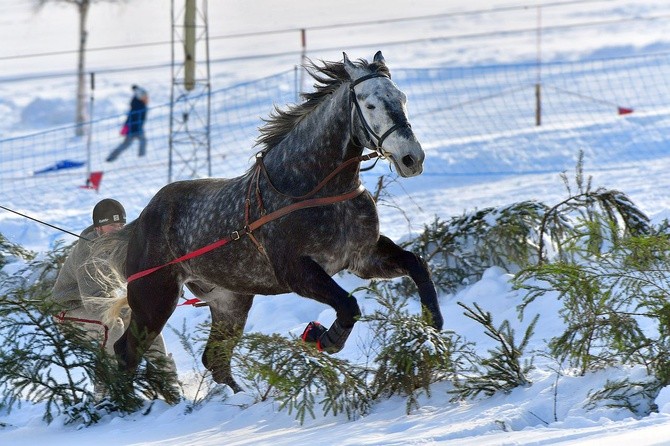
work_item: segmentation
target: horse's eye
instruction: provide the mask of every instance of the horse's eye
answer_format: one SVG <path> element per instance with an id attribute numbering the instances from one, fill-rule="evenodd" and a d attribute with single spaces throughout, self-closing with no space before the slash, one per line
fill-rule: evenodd
<path id="1" fill-rule="evenodd" d="M 371 104 L 367 104 L 366 107 L 367 109 L 372 110 L 376 108 L 375 106 Z"/>

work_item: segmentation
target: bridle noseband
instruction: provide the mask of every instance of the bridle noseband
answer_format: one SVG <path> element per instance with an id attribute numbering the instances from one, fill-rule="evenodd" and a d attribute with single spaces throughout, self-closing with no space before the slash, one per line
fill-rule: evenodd
<path id="1" fill-rule="evenodd" d="M 366 139 L 370 140 L 376 146 L 371 149 L 376 151 L 382 159 L 385 157 L 382 147 L 383 141 L 395 131 L 401 128 L 407 127 L 411 128 L 411 124 L 407 122 L 395 124 L 380 136 L 371 128 L 364 116 L 360 105 L 357 99 L 355 91 L 355 87 L 363 82 L 373 78 L 384 77 L 390 79 L 387 75 L 380 73 L 372 73 L 363 76 L 351 82 L 350 87 L 350 100 L 354 107 L 362 124 Z M 355 137 L 353 133 L 353 110 L 351 116 L 350 129 L 353 140 Z"/>

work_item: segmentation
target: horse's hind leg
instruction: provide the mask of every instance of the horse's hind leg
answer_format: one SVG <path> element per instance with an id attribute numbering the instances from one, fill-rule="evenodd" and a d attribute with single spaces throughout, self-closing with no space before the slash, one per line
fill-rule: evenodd
<path id="1" fill-rule="evenodd" d="M 363 278 L 393 278 L 408 275 L 417 285 L 421 302 L 424 308 L 430 313 L 433 326 L 441 331 L 443 324 L 443 319 L 438 303 L 436 290 L 426 263 L 423 259 L 411 252 L 401 248 L 388 238 L 381 235 L 373 250 L 367 256 L 358 259 L 352 272 Z"/>
<path id="2" fill-rule="evenodd" d="M 209 337 L 202 358 L 203 365 L 211 371 L 215 382 L 228 385 L 235 393 L 242 390 L 232 376 L 231 366 L 232 352 L 242 335 L 253 300 L 254 295 L 239 294 L 219 288 L 214 288 L 208 291 L 203 291 L 205 287 L 193 283 L 187 285 L 194 294 L 208 303 L 212 318 L 212 323 Z"/>
<path id="3" fill-rule="evenodd" d="M 129 326 L 121 337 L 115 344 L 114 348 L 121 367 L 131 374 L 135 372 L 144 354 L 160 333 L 176 307 L 181 286 L 176 277 L 170 271 L 169 267 L 148 276 L 129 283 L 127 288 L 128 302 L 131 309 L 131 316 Z"/>

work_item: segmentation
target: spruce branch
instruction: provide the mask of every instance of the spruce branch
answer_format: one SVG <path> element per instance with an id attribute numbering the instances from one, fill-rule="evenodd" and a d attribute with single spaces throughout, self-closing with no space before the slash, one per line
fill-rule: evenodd
<path id="1" fill-rule="evenodd" d="M 474 310 L 461 302 L 457 302 L 465 311 L 465 315 L 485 327 L 485 334 L 495 341 L 498 345 L 493 349 L 489 349 L 490 357 L 480 360 L 480 365 L 483 371 L 465 376 L 463 380 L 456 383 L 454 393 L 460 398 L 473 398 L 482 393 L 486 396 L 490 396 L 500 391 L 507 392 L 519 386 L 529 386 L 532 382 L 526 377 L 532 368 L 532 359 L 521 365 L 521 359 L 530 339 L 540 315 L 535 316 L 527 328 L 520 343 L 516 346 L 515 333 L 506 319 L 499 327 L 494 327 L 491 313 L 483 310 L 478 304 L 474 303 Z"/>

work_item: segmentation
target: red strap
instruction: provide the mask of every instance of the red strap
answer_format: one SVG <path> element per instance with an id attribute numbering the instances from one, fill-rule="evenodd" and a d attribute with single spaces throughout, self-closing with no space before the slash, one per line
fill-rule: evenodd
<path id="1" fill-rule="evenodd" d="M 195 305 L 201 302 L 201 300 L 197 298 L 193 298 L 187 300 L 182 303 L 177 305 L 178 306 L 183 306 L 190 305 L 197 306 Z"/>
<path id="2" fill-rule="evenodd" d="M 62 311 L 56 315 L 53 316 L 56 321 L 60 323 L 64 323 L 68 321 L 73 322 L 93 324 L 102 326 L 104 330 L 103 340 L 102 343 L 102 347 L 105 348 L 108 341 L 109 335 L 109 327 L 101 321 L 88 319 L 71 317 L 67 316 L 67 309 L 66 311 Z"/>
<path id="3" fill-rule="evenodd" d="M 138 272 L 128 277 L 127 282 L 129 283 L 135 280 L 146 276 L 167 266 L 185 261 L 192 258 L 197 257 L 224 245 L 231 241 L 231 238 L 225 238 L 216 242 L 191 252 L 185 255 L 175 259 L 165 264 Z"/>

